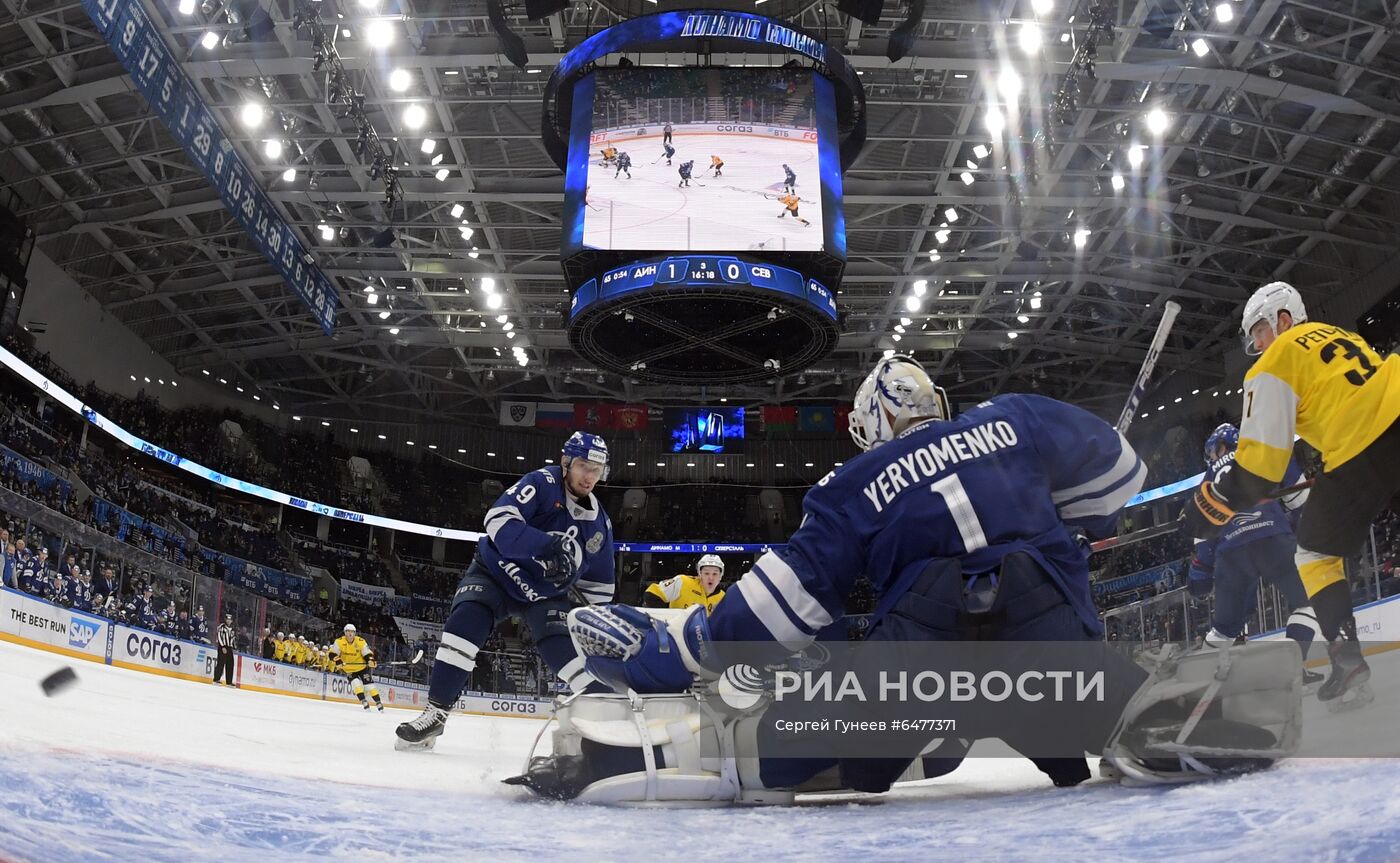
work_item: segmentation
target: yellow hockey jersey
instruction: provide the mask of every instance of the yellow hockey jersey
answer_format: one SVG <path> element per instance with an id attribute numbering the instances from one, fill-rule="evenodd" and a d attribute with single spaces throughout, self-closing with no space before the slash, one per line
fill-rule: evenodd
<path id="1" fill-rule="evenodd" d="M 335 641 L 331 648 L 332 661 L 339 663 L 343 671 L 349 674 L 358 672 L 367 667 L 369 661 L 373 656 L 373 652 L 364 639 L 358 635 L 348 641 L 343 635 Z"/>
<path id="2" fill-rule="evenodd" d="M 288 642 L 284 639 L 274 639 L 275 644 L 274 657 L 276 661 L 282 662 L 286 661 L 287 655 L 287 650 Z"/>
<path id="3" fill-rule="evenodd" d="M 695 605 L 705 605 L 707 613 L 712 612 L 715 606 L 724 595 L 724 590 L 718 590 L 707 596 L 698 577 L 687 574 L 680 574 L 671 578 L 649 585 L 645 592 L 667 603 L 667 607 L 675 609 L 689 608 Z"/>
<path id="4" fill-rule="evenodd" d="M 1245 396 L 1236 463 L 1251 473 L 1275 483 L 1283 479 L 1292 452 L 1295 433 L 1322 454 L 1326 470 L 1332 471 L 1362 451 L 1400 418 L 1400 356 L 1380 356 L 1359 336 L 1342 328 L 1309 321 L 1286 330 L 1271 344 L 1245 376 Z"/>

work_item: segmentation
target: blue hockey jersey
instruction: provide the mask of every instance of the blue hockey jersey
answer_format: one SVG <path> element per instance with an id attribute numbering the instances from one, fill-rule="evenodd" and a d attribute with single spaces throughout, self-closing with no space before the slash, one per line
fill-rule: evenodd
<path id="1" fill-rule="evenodd" d="M 506 490 L 484 517 L 485 537 L 479 542 L 477 556 L 512 598 L 527 603 L 566 595 L 572 586 L 590 605 L 611 602 L 615 586 L 613 538 L 611 523 L 596 496 L 590 493 L 585 507 L 574 502 L 565 491 L 561 467 L 551 466 L 527 474 Z M 545 579 L 543 560 L 547 558 L 554 536 L 571 535 L 583 550 L 583 561 L 573 583 L 557 587 Z"/>
<path id="2" fill-rule="evenodd" d="M 841 615 L 855 579 L 863 572 L 872 582 L 880 608 L 889 608 L 932 559 L 958 558 L 966 575 L 993 571 L 1010 552 L 1025 551 L 1049 572 L 1086 626 L 1103 631 L 1089 592 L 1087 554 L 1070 531 L 1077 527 L 1096 537 L 1113 534 L 1120 509 L 1143 486 L 1148 470 L 1125 439 L 1108 424 L 1077 407 L 1036 395 L 1007 395 L 984 403 L 953 421 L 924 423 L 845 464 L 819 482 L 805 497 L 803 522 L 784 548 L 763 554 L 712 612 L 708 621 L 714 639 L 733 641 L 775 640 L 790 650 L 802 649 L 823 628 Z"/>
<path id="3" fill-rule="evenodd" d="M 1302 490 L 1284 500 L 1273 500 L 1255 509 L 1239 512 L 1230 520 L 1216 537 L 1205 539 L 1195 538 L 1189 578 L 1193 580 L 1203 580 L 1213 577 L 1216 558 L 1223 552 L 1264 539 L 1281 535 L 1292 535 L 1296 526 L 1298 512 L 1307 498 L 1308 490 Z M 1290 459 L 1282 485 L 1289 486 L 1299 483 L 1305 475 L 1295 459 Z M 1209 481 L 1214 482 L 1222 469 L 1234 463 L 1232 453 L 1213 463 L 1206 473 Z"/>

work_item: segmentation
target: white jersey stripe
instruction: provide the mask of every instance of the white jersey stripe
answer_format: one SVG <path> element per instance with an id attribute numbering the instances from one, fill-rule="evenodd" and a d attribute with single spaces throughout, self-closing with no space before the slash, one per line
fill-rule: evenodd
<path id="1" fill-rule="evenodd" d="M 507 521 L 514 519 L 524 521 L 522 514 L 516 506 L 503 506 L 494 508 L 487 512 L 484 521 L 484 527 L 488 536 L 494 541 L 499 530 Z"/>
<path id="2" fill-rule="evenodd" d="M 1119 433 L 1118 437 L 1121 447 L 1120 456 L 1109 470 L 1088 481 L 1067 489 L 1052 490 L 1052 501 L 1057 505 L 1078 498 L 1098 493 L 1112 487 L 1134 472 L 1138 461 L 1135 451 L 1125 438 Z"/>
<path id="3" fill-rule="evenodd" d="M 789 618 L 767 587 L 754 572 L 749 572 L 742 577 L 736 587 L 737 592 L 743 596 L 748 607 L 774 638 L 788 650 L 797 651 L 803 649 L 813 641 L 813 636 L 801 631 Z"/>
<path id="4" fill-rule="evenodd" d="M 817 631 L 830 624 L 833 619 L 819 601 L 809 593 L 795 572 L 781 557 L 770 551 L 761 556 L 752 568 L 762 572 L 796 615 L 810 630 Z"/>
<path id="5" fill-rule="evenodd" d="M 1065 520 L 1095 516 L 1101 517 L 1110 515 L 1118 511 L 1134 496 L 1139 492 L 1147 478 L 1148 468 L 1146 464 L 1139 463 L 1138 469 L 1131 479 L 1112 491 L 1100 495 L 1075 501 L 1058 509 L 1061 518 Z"/>

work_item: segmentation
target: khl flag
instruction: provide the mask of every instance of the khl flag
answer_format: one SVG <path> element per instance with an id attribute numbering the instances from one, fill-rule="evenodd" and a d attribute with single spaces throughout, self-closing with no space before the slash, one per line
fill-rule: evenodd
<path id="1" fill-rule="evenodd" d="M 532 427 L 536 425 L 536 403 L 532 402 L 502 401 L 500 409 L 500 425 L 505 426 L 525 426 Z"/>

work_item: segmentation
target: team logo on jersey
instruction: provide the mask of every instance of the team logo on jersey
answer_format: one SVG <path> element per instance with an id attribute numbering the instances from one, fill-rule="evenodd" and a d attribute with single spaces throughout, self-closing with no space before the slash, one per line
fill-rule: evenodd
<path id="1" fill-rule="evenodd" d="M 591 554 L 597 554 L 601 549 L 603 541 L 603 535 L 601 531 L 595 533 L 586 543 L 587 551 Z"/>

